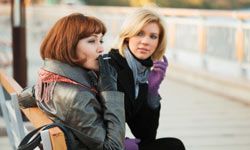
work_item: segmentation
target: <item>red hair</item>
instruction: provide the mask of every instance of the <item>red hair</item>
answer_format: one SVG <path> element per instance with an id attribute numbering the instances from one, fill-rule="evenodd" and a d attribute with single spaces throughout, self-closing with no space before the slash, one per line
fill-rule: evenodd
<path id="1" fill-rule="evenodd" d="M 57 21 L 50 31 L 48 33 L 42 43 L 40 49 L 40 53 L 43 60 L 46 58 L 57 60 L 58 60 L 65 63 L 72 64 L 70 65 L 76 64 L 79 60 L 77 57 L 76 52 L 76 48 L 78 41 L 82 39 L 90 36 L 93 34 L 97 34 L 101 33 L 104 35 L 106 32 L 106 28 L 103 22 L 96 18 L 95 17 L 85 16 L 82 14 L 78 13 L 74 13 L 72 14 L 64 17 Z"/>

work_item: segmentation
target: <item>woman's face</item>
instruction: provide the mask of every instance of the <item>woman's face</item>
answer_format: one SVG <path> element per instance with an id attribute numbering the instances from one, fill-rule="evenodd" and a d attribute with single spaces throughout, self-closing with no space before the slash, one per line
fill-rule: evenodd
<path id="1" fill-rule="evenodd" d="M 77 57 L 81 59 L 84 59 L 84 63 L 83 61 L 82 66 L 83 67 L 87 69 L 98 71 L 99 70 L 99 66 L 97 58 L 104 50 L 102 44 L 102 37 L 103 37 L 102 33 L 98 34 L 93 34 L 90 36 L 82 39 L 77 43 L 76 50 Z"/>
<path id="2" fill-rule="evenodd" d="M 130 49 L 134 56 L 135 56 L 139 59 L 144 60 L 150 57 L 155 51 L 158 45 L 159 39 L 160 29 L 158 25 L 159 24 L 152 22 L 154 23 L 149 23 L 144 26 L 138 34 L 128 39 L 128 45 Z"/>

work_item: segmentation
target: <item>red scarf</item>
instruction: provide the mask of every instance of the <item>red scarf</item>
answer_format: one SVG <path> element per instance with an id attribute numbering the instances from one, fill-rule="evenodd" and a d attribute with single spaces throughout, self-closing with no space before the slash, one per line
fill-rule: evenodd
<path id="1" fill-rule="evenodd" d="M 38 84 L 37 82 L 36 91 L 36 97 L 37 97 L 39 101 L 43 101 L 42 100 L 47 103 L 50 99 L 52 96 L 53 91 L 55 84 L 51 84 L 51 83 L 62 82 L 69 83 L 82 86 L 83 87 L 91 90 L 92 92 L 97 93 L 97 90 L 95 88 L 87 86 L 72 80 L 66 77 L 53 73 L 43 69 L 40 69 L 38 73 L 39 75 Z M 42 89 L 44 90 L 42 95 L 41 91 Z"/>

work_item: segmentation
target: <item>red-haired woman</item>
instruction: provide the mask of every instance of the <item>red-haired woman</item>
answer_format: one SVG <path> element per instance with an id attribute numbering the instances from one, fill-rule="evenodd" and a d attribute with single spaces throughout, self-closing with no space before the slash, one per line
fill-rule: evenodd
<path id="1" fill-rule="evenodd" d="M 37 84 L 35 86 L 34 91 L 38 106 L 55 121 L 65 124 L 75 129 L 81 133 L 80 135 L 75 133 L 75 137 L 78 142 L 77 149 L 106 150 L 120 150 L 124 149 L 123 142 L 124 142 L 125 126 L 124 99 L 123 93 L 117 91 L 116 82 L 116 71 L 100 56 L 103 51 L 102 42 L 102 38 L 106 31 L 104 24 L 96 18 L 82 15 L 84 14 L 75 13 L 62 18 L 54 25 L 45 38 L 41 45 L 41 56 L 44 61 L 44 65 L 40 70 Z"/>

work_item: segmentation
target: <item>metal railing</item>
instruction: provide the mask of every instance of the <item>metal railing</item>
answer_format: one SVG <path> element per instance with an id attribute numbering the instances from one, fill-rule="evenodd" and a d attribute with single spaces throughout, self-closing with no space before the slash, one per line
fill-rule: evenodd
<path id="1" fill-rule="evenodd" d="M 236 11 L 203 10 L 187 9 L 156 8 L 156 10 L 163 15 L 166 22 L 167 31 L 168 37 L 167 46 L 169 53 L 180 53 L 182 52 L 196 55 L 202 59 L 212 57 L 224 61 L 232 62 L 237 64 L 248 72 L 250 68 L 250 12 Z M 27 8 L 27 39 L 28 51 L 37 51 L 37 55 L 39 55 L 39 46 L 45 34 L 57 19 L 72 12 L 80 12 L 89 15 L 93 15 L 104 21 L 108 29 L 108 31 L 104 39 L 105 41 L 104 45 L 108 50 L 113 45 L 114 39 L 118 34 L 122 23 L 126 15 L 138 8 L 120 7 L 105 7 L 83 6 L 34 6 Z M 31 58 L 28 55 L 28 59 L 36 59 L 33 54 Z M 0 33 L 2 33 L 4 29 L 0 28 Z M 2 16 L 0 14 L 0 21 Z"/>

